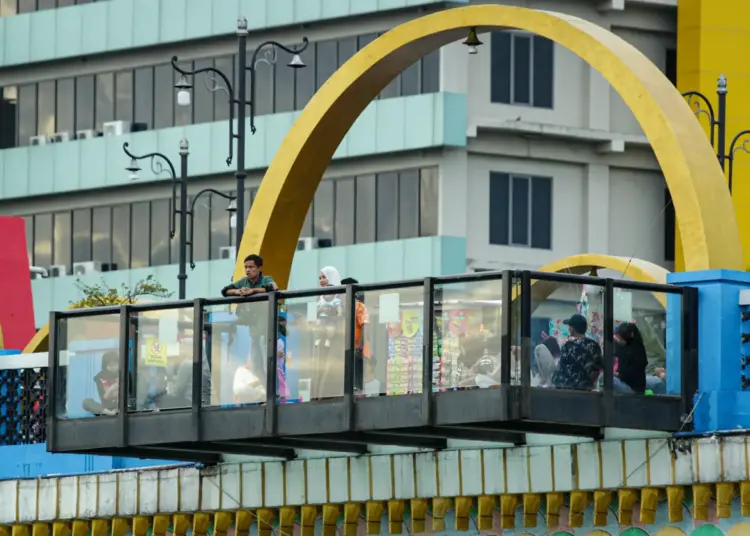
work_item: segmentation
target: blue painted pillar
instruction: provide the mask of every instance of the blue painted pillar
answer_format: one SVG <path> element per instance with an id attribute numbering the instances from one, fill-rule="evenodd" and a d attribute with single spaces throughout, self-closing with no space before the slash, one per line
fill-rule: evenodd
<path id="1" fill-rule="evenodd" d="M 750 428 L 750 390 L 743 392 L 741 378 L 741 318 L 739 302 L 740 291 L 750 288 L 750 274 L 744 272 L 724 270 L 710 270 L 697 272 L 672 273 L 668 275 L 667 282 L 674 285 L 694 287 L 698 289 L 698 318 L 699 322 L 698 345 L 698 392 L 695 397 L 694 427 L 697 432 Z M 680 316 L 668 312 L 668 338 L 679 331 Z M 669 355 L 667 376 L 680 377 L 674 373 L 678 362 L 677 356 Z M 668 389 L 675 385 L 673 381 L 668 383 Z"/>

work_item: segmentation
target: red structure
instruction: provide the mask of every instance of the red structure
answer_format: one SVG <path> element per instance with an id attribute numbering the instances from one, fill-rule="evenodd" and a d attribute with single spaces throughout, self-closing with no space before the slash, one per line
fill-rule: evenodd
<path id="1" fill-rule="evenodd" d="M 0 235 L 3 239 L 0 254 L 0 348 L 13 349 L 23 349 L 35 334 L 35 325 L 29 267 L 29 262 L 26 245 L 25 226 L 23 218 L 0 216 Z"/>

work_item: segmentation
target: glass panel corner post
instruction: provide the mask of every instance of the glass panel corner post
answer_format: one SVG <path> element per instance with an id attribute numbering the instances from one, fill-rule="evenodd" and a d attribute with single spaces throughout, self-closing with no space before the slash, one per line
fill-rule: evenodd
<path id="1" fill-rule="evenodd" d="M 423 354 L 422 359 L 423 363 L 422 376 L 422 421 L 425 426 L 433 426 L 435 421 L 435 416 L 432 402 L 433 398 L 433 376 L 435 321 L 435 304 L 437 300 L 435 298 L 435 278 L 428 277 L 424 279 L 423 290 Z"/>
<path id="2" fill-rule="evenodd" d="M 201 408 L 205 405 L 211 405 L 210 393 L 211 385 L 204 386 L 204 381 L 211 381 L 211 374 L 207 378 L 204 374 L 204 360 L 208 358 L 204 354 L 203 336 L 204 334 L 204 312 L 205 300 L 201 298 L 194 300 L 193 323 L 193 350 L 192 373 L 192 395 L 191 399 L 192 423 L 194 441 L 200 442 L 202 438 L 201 422 L 200 415 Z M 208 391 L 208 400 L 205 400 L 204 391 Z"/>
<path id="3" fill-rule="evenodd" d="M 501 347 L 501 368 L 500 372 L 501 376 L 501 385 L 509 385 L 511 378 L 511 356 L 513 344 L 513 310 L 512 305 L 514 272 L 508 270 L 502 271 L 502 315 L 501 320 L 502 324 Z"/>
<path id="4" fill-rule="evenodd" d="M 118 415 L 117 415 L 119 434 L 119 447 L 126 448 L 129 442 L 128 433 L 128 419 L 129 415 L 128 406 L 130 387 L 129 382 L 131 366 L 131 359 L 137 359 L 134 353 L 131 357 L 131 306 L 126 304 L 120 307 L 119 353 L 119 362 Z M 132 363 L 133 366 L 132 371 L 137 368 L 135 363 Z"/>
<path id="5" fill-rule="evenodd" d="M 614 371 L 614 328 L 615 324 L 614 319 L 614 301 L 615 297 L 614 282 L 610 277 L 605 280 L 603 307 L 603 381 L 604 405 L 604 412 L 605 422 L 609 422 L 609 412 L 614 411 L 613 405 Z"/>
<path id="6" fill-rule="evenodd" d="M 58 385 L 59 377 L 57 369 L 59 361 L 60 335 L 58 328 L 58 322 L 61 318 L 58 312 L 51 311 L 49 317 L 47 388 L 47 416 L 46 421 L 47 433 L 47 452 L 54 452 L 57 446 L 56 439 L 57 408 L 59 392 Z"/>
<path id="7" fill-rule="evenodd" d="M 694 287 L 682 287 L 681 311 L 682 315 L 681 330 L 682 339 L 681 344 L 681 393 L 683 418 L 685 427 L 692 427 L 693 398 L 699 389 L 698 374 L 698 363 L 699 357 L 698 350 L 699 326 L 698 303 L 698 289 Z"/>
<path id="8" fill-rule="evenodd" d="M 344 353 L 344 397 L 346 420 L 349 431 L 354 431 L 355 427 L 354 393 L 355 383 L 355 360 L 359 359 L 363 361 L 365 357 L 356 355 L 356 342 L 355 338 L 356 326 L 357 285 L 347 284 L 345 294 L 345 330 Z M 362 367 L 364 369 L 364 361 Z"/>
<path id="9" fill-rule="evenodd" d="M 279 357 L 277 348 L 278 340 L 278 293 L 274 291 L 267 293 L 268 299 L 268 312 L 267 341 L 266 388 L 266 408 L 265 431 L 268 436 L 273 437 L 278 435 L 278 413 L 277 409 L 279 395 L 278 390 L 278 361 Z"/>

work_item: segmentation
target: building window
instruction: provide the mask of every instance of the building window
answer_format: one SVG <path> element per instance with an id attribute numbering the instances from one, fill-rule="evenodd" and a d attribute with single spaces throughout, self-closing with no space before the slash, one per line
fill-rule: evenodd
<path id="1" fill-rule="evenodd" d="M 669 189 L 665 189 L 665 202 L 664 215 L 665 219 L 664 242 L 664 256 L 666 261 L 675 261 L 675 227 L 676 223 L 674 207 Z"/>
<path id="2" fill-rule="evenodd" d="M 676 49 L 666 49 L 665 68 L 665 75 L 670 81 L 673 85 L 677 86 L 677 53 Z"/>
<path id="3" fill-rule="evenodd" d="M 513 31 L 492 32 L 491 41 L 491 102 L 518 105 L 524 105 L 542 108 L 553 108 L 554 69 L 554 43 L 544 37 Z"/>
<path id="4" fill-rule="evenodd" d="M 101 264 L 104 271 L 163 265 L 177 262 L 180 242 L 179 224 L 171 241 L 169 235 L 172 207 L 170 199 L 163 198 L 108 207 L 78 208 L 73 211 L 25 216 L 31 261 L 37 266 L 65 265 L 69 274 L 73 263 L 94 261 Z M 322 239 L 341 246 L 387 240 L 403 239 L 437 235 L 438 193 L 438 168 L 431 167 L 392 171 L 364 176 L 325 180 L 320 183 L 310 207 L 300 236 Z M 222 248 L 233 244 L 227 200 L 218 196 L 202 196 L 196 204 L 193 231 L 194 261 L 221 259 Z M 249 209 L 258 188 L 246 188 L 246 202 Z"/>
<path id="5" fill-rule="evenodd" d="M 490 218 L 489 240 L 492 245 L 506 245 L 547 249 L 551 249 L 552 187 L 552 178 L 534 177 L 492 172 L 490 176 L 489 210 Z"/>

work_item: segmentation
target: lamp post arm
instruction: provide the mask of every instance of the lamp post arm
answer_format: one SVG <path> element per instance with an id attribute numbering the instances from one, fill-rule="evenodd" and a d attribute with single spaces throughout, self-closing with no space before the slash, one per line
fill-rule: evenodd
<path id="1" fill-rule="evenodd" d="M 720 123 L 717 119 L 713 106 L 708 98 L 702 93 L 698 91 L 688 91 L 681 94 L 687 99 L 688 105 L 695 101 L 698 109 L 695 111 L 695 115 L 704 114 L 709 118 L 710 126 L 710 139 L 711 145 L 713 148 L 715 141 L 715 131 Z M 706 109 L 702 109 L 702 104 L 705 105 Z"/>
<path id="2" fill-rule="evenodd" d="M 236 198 L 232 196 L 211 188 L 207 188 L 197 193 L 192 199 L 188 213 L 190 217 L 190 233 L 186 243 L 190 248 L 190 266 L 193 271 L 195 267 L 193 250 L 194 228 L 194 213 L 196 204 L 199 198 L 205 194 L 210 193 L 221 197 L 230 201 Z"/>
<path id="3" fill-rule="evenodd" d="M 172 181 L 172 217 L 170 221 L 170 239 L 174 238 L 176 227 L 176 215 L 179 211 L 176 204 L 178 180 L 174 166 L 169 158 L 163 154 L 158 152 L 149 153 L 144 155 L 138 156 L 134 154 L 128 149 L 130 143 L 124 142 L 123 147 L 124 153 L 133 160 L 137 161 L 150 159 L 151 169 L 154 175 L 161 175 L 164 171 L 162 161 L 167 164 L 167 172 L 171 175 Z"/>
<path id="4" fill-rule="evenodd" d="M 306 50 L 309 45 L 309 41 L 307 37 L 303 37 L 303 41 L 302 45 L 292 48 L 273 40 L 268 40 L 260 44 L 253 53 L 250 64 L 245 66 L 245 69 L 251 73 L 250 86 L 250 101 L 247 103 L 250 107 L 250 125 L 251 133 L 255 135 L 256 129 L 254 122 L 255 117 L 256 87 L 256 67 L 259 62 L 264 62 L 270 65 L 276 64 L 276 56 L 275 49 L 278 48 L 290 54 L 295 55 L 300 54 Z M 273 54 L 268 58 L 258 58 L 261 51 L 269 46 L 273 48 Z"/>
<path id="5" fill-rule="evenodd" d="M 171 63 L 174 70 L 184 76 L 195 76 L 199 74 L 208 73 L 218 76 L 226 86 L 221 86 L 215 83 L 210 85 L 210 78 L 206 80 L 206 86 L 209 91 L 214 92 L 223 90 L 227 93 L 229 100 L 229 154 L 226 160 L 227 167 L 231 165 L 234 155 L 234 140 L 238 137 L 234 132 L 233 124 L 234 122 L 234 106 L 237 101 L 233 86 L 227 76 L 220 70 L 213 67 L 208 67 L 192 70 L 188 70 L 181 68 L 178 64 L 178 56 L 172 56 Z"/>
<path id="6" fill-rule="evenodd" d="M 746 129 L 737 133 L 732 140 L 729 146 L 729 151 L 725 158 L 729 161 L 728 168 L 728 184 L 731 195 L 732 190 L 734 162 L 736 153 L 741 151 L 750 154 L 750 138 L 746 138 L 741 144 L 739 143 L 742 138 L 750 135 L 750 129 Z"/>

